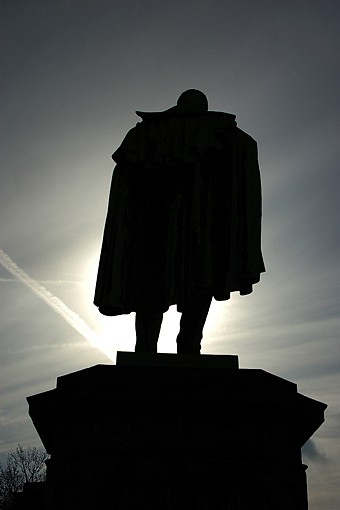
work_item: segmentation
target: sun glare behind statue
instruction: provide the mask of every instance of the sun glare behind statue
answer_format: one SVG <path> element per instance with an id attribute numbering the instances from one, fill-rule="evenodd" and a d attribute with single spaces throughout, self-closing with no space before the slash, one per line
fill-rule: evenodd
<path id="1" fill-rule="evenodd" d="M 179 325 L 181 314 L 177 310 L 177 306 L 171 306 L 168 311 L 164 314 L 163 319 L 162 325 L 158 342 L 158 349 L 157 349 L 159 353 L 176 353 L 176 338 L 178 334 L 179 330 Z"/>
<path id="2" fill-rule="evenodd" d="M 226 306 L 224 302 L 217 302 L 213 299 L 204 328 L 203 334 L 201 354 L 207 354 L 209 353 L 213 354 L 217 344 L 213 340 L 219 333 L 221 326 L 225 319 L 225 310 Z M 177 306 L 172 306 L 164 315 L 162 326 L 158 343 L 158 353 L 176 353 L 177 347 L 176 340 L 180 327 L 181 314 L 177 310 Z"/>
<path id="3" fill-rule="evenodd" d="M 134 352 L 136 338 L 135 333 L 135 313 L 111 317 L 104 316 L 93 306 L 91 310 L 91 316 L 94 320 L 95 324 L 95 332 L 98 338 L 97 347 L 103 353 L 111 360 L 115 363 L 117 351 L 123 351 Z M 177 349 L 176 340 L 179 331 L 181 314 L 177 310 L 176 305 L 170 307 L 168 311 L 164 313 L 163 321 L 159 337 L 157 348 L 158 353 L 176 353 Z M 202 344 L 202 353 L 213 353 L 214 349 L 214 344 L 211 340 L 219 330 L 225 315 L 225 304 L 213 300 L 210 309 L 204 329 L 204 334 Z M 86 280 L 88 283 L 88 299 L 92 304 L 98 266 L 98 256 L 96 255 L 89 258 L 86 271 Z"/>
<path id="4" fill-rule="evenodd" d="M 131 336 L 131 318 L 128 322 L 127 316 L 109 317 L 100 314 L 98 310 L 93 304 L 93 299 L 97 275 L 98 265 L 98 254 L 89 256 L 85 268 L 85 273 L 84 278 L 86 282 L 88 309 L 87 311 L 88 319 L 93 326 L 94 334 L 97 340 L 92 344 L 112 361 L 116 361 L 117 350 L 130 350 Z M 121 348 L 123 345 L 128 347 Z"/>
<path id="5" fill-rule="evenodd" d="M 115 362 L 117 351 L 125 351 L 134 352 L 136 338 L 135 333 L 135 313 L 111 317 L 104 316 L 93 306 L 91 312 L 91 316 L 95 324 L 95 332 L 98 338 L 97 347 L 107 356 Z M 158 343 L 158 352 L 163 353 L 176 353 L 176 339 L 179 329 L 180 314 L 177 311 L 176 306 L 172 306 L 164 315 L 163 321 Z M 88 300 L 92 303 L 98 268 L 98 254 L 89 257 L 86 266 L 86 279 L 88 291 Z"/>

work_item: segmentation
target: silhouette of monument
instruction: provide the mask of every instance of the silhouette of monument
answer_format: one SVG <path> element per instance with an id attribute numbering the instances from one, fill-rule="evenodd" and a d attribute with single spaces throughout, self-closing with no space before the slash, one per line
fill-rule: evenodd
<path id="1" fill-rule="evenodd" d="M 100 365 L 59 377 L 55 389 L 28 398 L 29 414 L 50 457 L 44 494 L 44 510 L 103 509 L 134 510 L 307 510 L 306 469 L 301 460 L 301 448 L 323 422 L 326 405 L 299 394 L 295 384 L 261 370 L 239 369 L 237 356 L 200 355 L 202 332 L 212 299 L 227 300 L 233 290 L 248 295 L 264 270 L 261 249 L 261 189 L 256 142 L 236 126 L 235 115 L 208 111 L 207 97 L 197 89 L 181 93 L 176 106 L 164 112 L 138 113 L 144 120 L 131 130 L 112 157 L 117 164 L 113 176 L 94 301 L 102 314 L 113 315 L 136 312 L 136 353 L 118 352 L 116 366 Z M 157 342 L 164 312 L 174 303 L 182 314 L 176 355 L 157 354 Z"/>
<path id="2" fill-rule="evenodd" d="M 43 510 L 99 509 L 182 510 L 194 509 L 271 510 L 308 510 L 305 467 L 301 460 L 301 448 L 323 422 L 326 405 L 298 393 L 295 384 L 262 370 L 238 368 L 238 356 L 168 354 L 144 354 L 118 352 L 116 365 L 99 365 L 59 377 L 56 389 L 28 397 L 29 413 L 44 445 L 51 458 L 47 462 L 47 478 Z"/>
<path id="3" fill-rule="evenodd" d="M 200 353 L 202 333 L 212 298 L 226 301 L 234 290 L 243 295 L 250 294 L 265 270 L 261 250 L 261 185 L 256 141 L 236 126 L 236 115 L 208 110 L 208 100 L 204 93 L 193 88 L 181 93 L 176 105 L 162 112 L 136 112 L 143 120 L 129 131 L 120 146 L 112 156 L 116 164 L 113 174 L 99 266 L 94 302 L 102 314 L 111 316 L 136 312 L 136 352 L 157 352 L 157 342 L 164 312 L 174 303 L 182 314 L 177 343 L 177 353 Z"/>

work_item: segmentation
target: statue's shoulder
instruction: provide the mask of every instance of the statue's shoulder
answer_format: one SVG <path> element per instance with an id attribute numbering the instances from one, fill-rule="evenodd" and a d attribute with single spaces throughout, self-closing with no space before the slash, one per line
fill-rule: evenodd
<path id="1" fill-rule="evenodd" d="M 257 146 L 257 143 L 255 139 L 248 133 L 244 131 L 238 127 L 236 127 L 235 131 L 235 135 L 238 140 L 242 143 L 249 146 Z"/>

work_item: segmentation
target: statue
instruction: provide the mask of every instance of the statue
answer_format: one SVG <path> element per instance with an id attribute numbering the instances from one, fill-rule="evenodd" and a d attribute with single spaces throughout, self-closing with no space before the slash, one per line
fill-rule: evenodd
<path id="1" fill-rule="evenodd" d="M 261 250 L 261 186 L 256 141 L 236 126 L 236 116 L 228 113 L 209 111 L 207 97 L 200 91 L 191 88 L 180 95 L 176 106 L 161 112 L 136 112 L 142 121 L 129 131 L 120 146 L 112 156 L 116 164 L 113 174 L 97 278 L 94 303 L 102 314 L 112 316 L 136 312 L 136 352 L 157 353 L 157 343 L 164 312 L 172 305 L 177 305 L 177 310 L 182 313 L 177 343 L 177 353 L 200 353 L 203 329 L 212 299 L 228 300 L 231 292 L 237 291 L 242 295 L 250 294 L 265 270 Z"/>

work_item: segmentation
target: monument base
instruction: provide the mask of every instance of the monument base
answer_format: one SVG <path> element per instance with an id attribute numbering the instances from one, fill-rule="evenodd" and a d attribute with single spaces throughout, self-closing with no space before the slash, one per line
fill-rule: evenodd
<path id="1" fill-rule="evenodd" d="M 117 353 L 117 365 L 99 365 L 58 378 L 56 389 L 29 397 L 29 413 L 47 451 L 52 457 L 48 460 L 45 510 L 109 508 L 149 510 L 220 509 L 245 510 L 259 508 L 266 510 L 304 510 L 308 509 L 305 468 L 301 461 L 301 447 L 323 422 L 326 405 L 298 394 L 295 384 L 261 370 L 238 369 L 238 356 L 145 355 L 131 353 Z"/>

